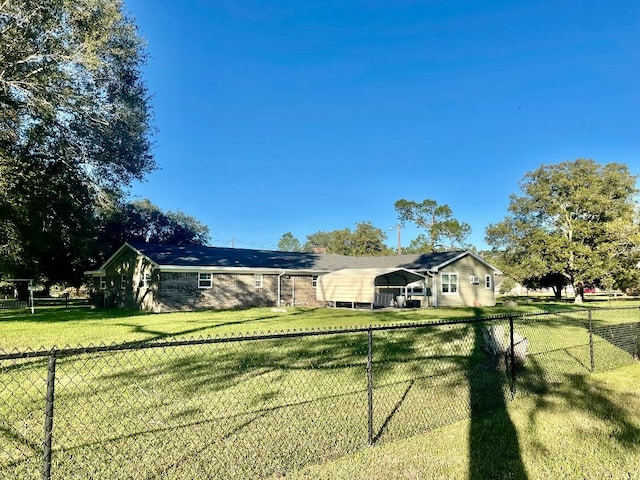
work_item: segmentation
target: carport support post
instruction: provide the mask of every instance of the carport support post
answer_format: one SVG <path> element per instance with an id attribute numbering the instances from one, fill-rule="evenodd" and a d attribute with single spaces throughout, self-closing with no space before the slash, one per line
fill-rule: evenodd
<path id="1" fill-rule="evenodd" d="M 368 444 L 373 445 L 373 370 L 373 348 L 372 329 L 368 328 L 368 343 L 367 374 L 368 407 Z"/>

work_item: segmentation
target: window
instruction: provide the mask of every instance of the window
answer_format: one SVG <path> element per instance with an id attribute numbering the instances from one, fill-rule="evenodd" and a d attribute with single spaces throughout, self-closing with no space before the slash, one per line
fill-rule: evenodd
<path id="1" fill-rule="evenodd" d="M 105 290 L 107 285 L 106 281 L 106 277 L 104 276 L 100 276 L 100 290 Z"/>
<path id="2" fill-rule="evenodd" d="M 254 284 L 256 289 L 262 289 L 263 287 L 263 274 L 255 274 L 254 277 Z"/>
<path id="3" fill-rule="evenodd" d="M 121 288 L 122 290 L 126 289 L 127 283 L 127 276 L 126 274 L 122 274 L 121 277 Z"/>
<path id="4" fill-rule="evenodd" d="M 487 289 L 491 289 L 492 287 L 492 279 L 491 275 L 485 275 L 485 288 Z"/>
<path id="5" fill-rule="evenodd" d="M 312 287 L 315 288 L 317 287 L 318 276 L 316 275 L 312 275 Z"/>
<path id="6" fill-rule="evenodd" d="M 443 273 L 441 277 L 442 283 L 442 294 L 454 294 L 458 293 L 458 273 Z"/>
<path id="7" fill-rule="evenodd" d="M 210 273 L 199 273 L 198 276 L 198 288 L 205 289 L 213 288 L 212 287 L 212 274 Z"/>
<path id="8" fill-rule="evenodd" d="M 140 283 L 137 285 L 141 288 L 149 288 L 151 285 L 151 274 L 149 273 L 141 273 L 140 276 Z"/>

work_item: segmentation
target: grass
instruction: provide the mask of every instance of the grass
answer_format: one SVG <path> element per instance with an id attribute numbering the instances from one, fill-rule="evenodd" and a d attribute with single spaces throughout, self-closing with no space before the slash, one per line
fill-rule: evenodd
<path id="1" fill-rule="evenodd" d="M 530 354 L 518 380 L 518 395 L 512 403 L 508 376 L 487 364 L 478 325 L 443 325 L 407 330 L 374 333 L 374 448 L 367 447 L 366 333 L 359 333 L 114 352 L 57 359 L 53 470 L 57 478 L 249 478 L 286 476 L 296 478 L 559 478 L 557 467 L 534 466 L 536 455 L 552 456 L 556 445 L 543 437 L 556 433 L 546 425 L 562 426 L 568 411 L 578 415 L 575 424 L 606 443 L 607 432 L 616 431 L 630 449 L 638 448 L 637 382 L 609 384 L 606 377 L 587 377 L 590 362 L 586 316 L 569 304 L 556 304 L 556 314 L 530 318 L 516 326 L 531 342 Z M 505 312 L 501 310 L 352 311 L 331 309 L 274 311 L 270 309 L 151 315 L 116 310 L 39 310 L 40 317 L 4 312 L 0 318 L 4 350 L 39 342 L 43 345 L 156 340 L 176 336 L 196 336 L 412 322 L 429 322 L 441 318 Z M 43 409 L 46 380 L 46 359 L 1 362 L 0 368 L 0 477 L 33 478 L 41 470 Z M 600 338 L 596 344 L 596 368 L 615 368 L 632 362 L 630 355 Z M 567 479 L 579 468 L 584 453 L 576 433 L 566 455 Z M 633 310 L 617 311 L 593 311 L 596 323 L 614 323 L 639 314 Z M 613 472 L 622 474 L 636 464 L 623 457 L 624 449 L 612 447 L 606 462 L 622 465 Z M 542 303 L 519 306 L 518 311 L 540 311 Z M 378 469 L 366 467 L 368 462 L 379 462 Z M 395 447 L 407 452 L 407 458 L 397 454 Z M 432 448 L 418 450 L 425 440 Z M 367 457 L 381 451 L 381 460 Z M 357 468 L 370 474 L 354 475 Z M 436 459 L 429 463 L 416 455 Z M 413 435 L 423 440 L 412 445 Z"/>
<path id="2" fill-rule="evenodd" d="M 539 396 L 523 398 L 509 404 L 504 410 L 496 411 L 476 419 L 469 419 L 413 437 L 363 450 L 336 460 L 310 466 L 287 474 L 287 479 L 387 479 L 391 471 L 395 479 L 474 479 L 478 478 L 549 479 L 640 479 L 640 366 L 634 365 L 586 377 L 577 376 Z M 516 448 L 503 443 L 512 427 L 515 431 Z"/>
<path id="3" fill-rule="evenodd" d="M 223 335 L 236 335 L 293 330 L 325 329 L 374 325 L 386 325 L 413 322 L 427 322 L 455 318 L 463 318 L 510 313 L 532 313 L 544 311 L 571 311 L 585 307 L 570 303 L 520 299 L 520 304 L 517 308 L 491 307 L 473 307 L 449 309 L 369 310 L 288 308 L 282 309 L 261 308 L 242 310 L 184 312 L 157 314 L 130 310 L 51 307 L 39 307 L 33 316 L 26 310 L 0 310 L 0 350 L 48 349 L 55 347 L 120 343 L 159 340 L 171 337 L 183 337 L 190 338 Z M 589 301 L 585 306 L 597 308 L 609 306 L 609 301 Z M 613 301 L 614 306 L 640 306 L 638 301 Z"/>

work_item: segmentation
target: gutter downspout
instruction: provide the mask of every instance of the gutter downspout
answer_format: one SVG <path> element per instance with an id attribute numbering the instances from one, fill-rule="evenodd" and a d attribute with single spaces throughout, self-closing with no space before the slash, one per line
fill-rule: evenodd
<path id="1" fill-rule="evenodd" d="M 429 298 L 427 294 L 427 290 L 428 286 L 426 278 L 425 279 L 421 281 L 422 286 L 424 294 L 424 303 L 422 304 L 422 308 L 425 308 L 429 306 Z"/>
<path id="2" fill-rule="evenodd" d="M 278 275 L 277 294 L 277 306 L 281 308 L 281 281 L 282 277 L 286 272 L 286 270 L 282 270 L 282 272 Z"/>
<path id="3" fill-rule="evenodd" d="M 438 298 L 438 287 L 437 283 L 438 273 L 437 271 L 433 273 L 433 286 L 432 290 L 433 300 L 433 304 L 434 308 L 439 306 Z"/>

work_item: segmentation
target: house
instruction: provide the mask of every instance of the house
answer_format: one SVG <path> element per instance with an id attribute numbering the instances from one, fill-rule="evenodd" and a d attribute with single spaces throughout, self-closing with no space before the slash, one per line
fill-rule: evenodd
<path id="1" fill-rule="evenodd" d="M 334 305 L 342 303 L 382 306 L 408 301 L 415 306 L 448 306 L 495 305 L 495 275 L 501 272 L 472 252 L 465 251 L 374 257 L 352 257 L 333 254 L 308 253 L 195 246 L 160 245 L 131 242 L 123 245 L 97 270 L 88 272 L 94 297 L 102 305 L 135 308 L 159 312 L 210 308 L 223 309 L 257 306 L 279 306 L 283 305 L 314 306 Z"/>

